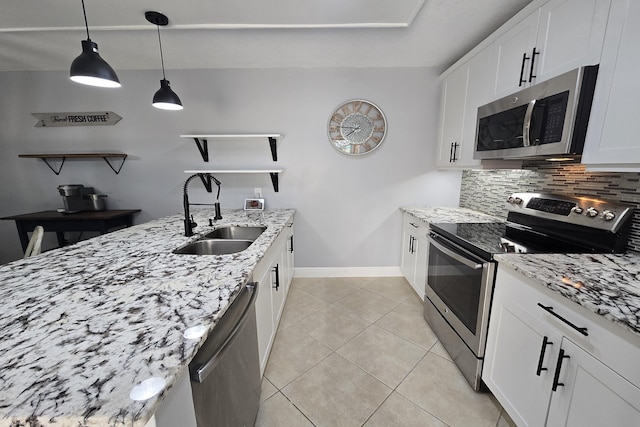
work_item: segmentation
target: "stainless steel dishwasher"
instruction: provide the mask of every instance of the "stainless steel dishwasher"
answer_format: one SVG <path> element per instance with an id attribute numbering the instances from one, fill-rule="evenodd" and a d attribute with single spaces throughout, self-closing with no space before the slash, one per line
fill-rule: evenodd
<path id="1" fill-rule="evenodd" d="M 250 427 L 254 425 L 259 405 L 261 384 L 257 338 L 256 314 L 254 308 L 258 284 L 250 279 L 231 304 L 189 366 L 194 407 L 198 427 L 237 426 L 245 426 Z"/>

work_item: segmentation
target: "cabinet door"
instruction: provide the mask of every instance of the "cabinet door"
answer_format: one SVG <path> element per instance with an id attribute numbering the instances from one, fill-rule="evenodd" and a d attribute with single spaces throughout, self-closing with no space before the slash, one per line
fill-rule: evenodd
<path id="1" fill-rule="evenodd" d="M 640 390 L 622 377 L 569 340 L 565 338 L 562 343 L 562 348 L 567 358 L 563 360 L 558 381 L 563 384 L 552 395 L 547 425 L 551 427 L 558 426 L 578 427 L 599 426 L 631 426 L 640 424 Z"/>
<path id="2" fill-rule="evenodd" d="M 463 126 L 465 114 L 465 106 L 469 67 L 465 63 L 444 78 L 442 85 L 442 95 L 440 125 L 439 148 L 437 159 L 437 166 L 442 167 L 451 166 L 455 161 L 462 139 Z"/>
<path id="3" fill-rule="evenodd" d="M 416 255 L 415 250 L 415 232 L 417 229 L 416 220 L 412 220 L 409 214 L 405 213 L 403 223 L 402 253 L 401 264 L 401 270 L 406 279 L 411 283 L 413 283 L 415 276 Z"/>
<path id="4" fill-rule="evenodd" d="M 287 227 L 286 240 L 284 246 L 283 260 L 282 275 L 282 286 L 284 286 L 285 294 L 287 294 L 289 290 L 290 285 L 293 278 L 294 270 L 294 236 L 293 223 Z"/>
<path id="5" fill-rule="evenodd" d="M 555 364 L 561 343 L 562 336 L 529 312 L 512 298 L 499 283 L 496 283 L 482 375 L 483 380 L 500 403 L 518 426 L 542 426 L 545 422 L 550 396 Z"/>
<path id="6" fill-rule="evenodd" d="M 467 90 L 465 102 L 465 111 L 463 120 L 462 137 L 458 151 L 458 155 L 455 159 L 454 165 L 458 167 L 471 168 L 476 167 L 480 167 L 482 161 L 473 159 L 476 139 L 477 115 L 478 107 L 488 103 L 491 95 L 491 86 L 495 79 L 495 68 L 491 64 L 491 49 L 486 49 L 473 57 L 468 63 L 468 75 Z"/>
<path id="7" fill-rule="evenodd" d="M 425 286 L 427 278 L 429 241 L 426 236 L 427 232 L 427 228 L 421 227 L 416 239 L 416 260 L 415 273 L 413 287 L 416 292 L 421 299 L 424 300 Z"/>
<path id="8" fill-rule="evenodd" d="M 532 74 L 537 77 L 532 79 L 532 83 L 540 82 L 581 66 L 598 64 L 600 60 L 611 0 L 551 0 L 540 8 L 540 20 L 535 47 L 538 54 L 534 60 L 534 71 L 528 70 L 527 76 Z"/>
<path id="9" fill-rule="evenodd" d="M 271 268 L 271 282 L 270 284 L 272 296 L 272 307 L 273 311 L 272 313 L 274 329 L 277 329 L 284 305 L 286 294 L 286 287 L 283 280 L 283 252 L 277 258 Z"/>
<path id="10" fill-rule="evenodd" d="M 540 10 L 536 11 L 525 17 L 502 35 L 492 44 L 493 56 L 493 63 L 496 67 L 494 91 L 495 99 L 511 94 L 519 89 L 529 85 L 528 78 L 531 65 L 531 55 L 536 42 Z"/>
<path id="11" fill-rule="evenodd" d="M 275 331 L 272 314 L 271 272 L 268 270 L 258 282 L 258 292 L 255 305 L 256 314 L 257 330 L 258 344 L 261 375 L 263 374 L 265 369 L 271 344 L 271 339 Z"/>
<path id="12" fill-rule="evenodd" d="M 635 123 L 640 115 L 640 103 L 637 98 L 640 93 L 640 79 L 638 79 L 638 70 L 640 66 L 640 56 L 637 51 L 640 40 L 640 3 L 636 0 L 615 0 L 612 5 L 601 60 L 582 162 L 588 165 L 601 166 L 599 170 L 629 170 L 640 171 L 640 147 L 635 130 Z"/>

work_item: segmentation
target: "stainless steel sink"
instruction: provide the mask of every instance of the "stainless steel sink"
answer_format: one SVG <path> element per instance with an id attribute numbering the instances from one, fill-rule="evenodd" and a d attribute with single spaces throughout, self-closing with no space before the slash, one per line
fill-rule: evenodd
<path id="1" fill-rule="evenodd" d="M 203 238 L 216 239 L 237 239 L 255 241 L 266 229 L 266 227 L 260 226 L 228 226 L 216 229 L 204 235 Z"/>
<path id="2" fill-rule="evenodd" d="M 201 255 L 219 255 L 230 254 L 240 252 L 248 248 L 254 241 L 243 239 L 226 239 L 222 240 L 210 239 L 202 239 L 187 244 L 173 251 L 176 254 Z"/>

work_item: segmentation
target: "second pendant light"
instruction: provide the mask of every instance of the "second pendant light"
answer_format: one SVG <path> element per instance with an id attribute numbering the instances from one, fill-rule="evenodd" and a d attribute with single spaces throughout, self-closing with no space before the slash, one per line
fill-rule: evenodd
<path id="1" fill-rule="evenodd" d="M 156 108 L 168 110 L 182 110 L 183 108 L 181 101 L 177 94 L 170 89 L 170 82 L 166 79 L 165 74 L 162 47 L 159 27 L 168 25 L 168 19 L 164 14 L 153 11 L 147 11 L 145 14 L 145 18 L 151 23 L 157 26 L 159 44 L 163 77 L 160 82 L 161 86 L 159 90 L 154 94 L 152 106 Z"/>

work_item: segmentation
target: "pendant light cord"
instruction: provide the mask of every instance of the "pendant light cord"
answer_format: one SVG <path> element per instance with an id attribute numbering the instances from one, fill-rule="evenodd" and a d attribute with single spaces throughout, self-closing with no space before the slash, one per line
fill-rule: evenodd
<path id="1" fill-rule="evenodd" d="M 163 75 L 163 79 L 165 79 L 166 81 L 165 73 L 163 57 L 163 54 L 161 40 L 159 28 L 159 25 L 157 25 L 157 29 L 159 42 L 160 51 L 161 59 L 161 63 Z"/>
<path id="2" fill-rule="evenodd" d="M 85 7 L 84 0 L 82 0 L 82 5 L 84 18 L 86 31 L 87 35 L 87 40 L 90 40 L 88 25 L 87 20 Z"/>

